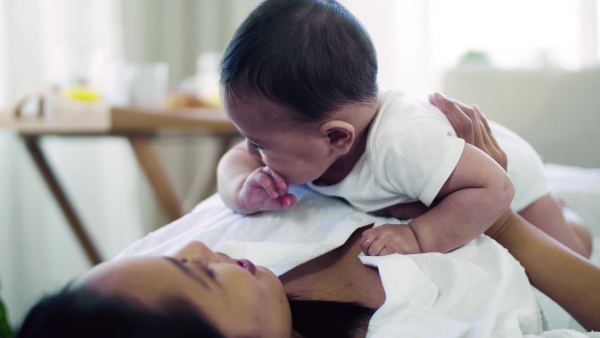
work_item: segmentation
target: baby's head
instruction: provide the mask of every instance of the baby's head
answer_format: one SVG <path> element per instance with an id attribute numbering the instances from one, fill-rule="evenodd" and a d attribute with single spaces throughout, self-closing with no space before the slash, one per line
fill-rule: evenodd
<path id="1" fill-rule="evenodd" d="M 348 151 L 356 135 L 353 128 L 349 136 L 345 127 L 360 128 L 366 118 L 358 116 L 364 107 L 372 108 L 377 96 L 377 62 L 375 50 L 368 34 L 355 17 L 336 1 L 316 0 L 266 0 L 259 5 L 240 26 L 226 49 L 221 65 L 222 98 L 227 113 L 240 130 L 249 140 L 249 152 L 286 178 L 289 183 L 304 183 L 317 179 L 332 163 L 334 157 Z M 328 150 L 319 148 L 315 140 L 324 134 L 335 147 Z M 287 148 L 287 158 L 275 154 L 275 149 L 269 144 L 275 139 L 280 149 Z M 284 168 L 283 160 L 292 165 L 298 169 Z M 295 172 L 301 170 L 306 173 Z"/>

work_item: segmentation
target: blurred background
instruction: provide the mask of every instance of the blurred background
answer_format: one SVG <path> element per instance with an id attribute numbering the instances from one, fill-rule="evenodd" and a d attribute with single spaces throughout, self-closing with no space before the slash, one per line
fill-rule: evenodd
<path id="1" fill-rule="evenodd" d="M 438 89 L 467 103 L 478 103 L 488 117 L 514 130 L 530 142 L 547 162 L 582 167 L 600 167 L 600 132 L 600 73 L 599 6 L 595 0 L 340 0 L 358 18 L 370 33 L 378 53 L 380 86 L 399 87 L 416 97 L 424 99 Z M 132 104 L 135 79 L 151 78 L 154 93 L 186 91 L 214 105 L 219 58 L 236 28 L 258 2 L 253 0 L 0 0 L 0 107 L 8 107 L 25 94 L 53 87 L 64 88 L 84 84 L 115 105 Z M 8 308 L 12 324 L 17 325 L 33 302 L 46 292 L 54 290 L 89 269 L 89 264 L 68 228 L 65 220 L 16 134 L 0 128 L 0 294 Z M 72 138 L 48 137 L 42 145 L 79 213 L 98 242 L 104 258 L 112 258 L 126 246 L 168 221 L 157 204 L 127 142 L 118 138 Z M 165 137 L 155 140 L 154 144 L 176 189 L 184 195 L 197 174 L 211 176 L 216 145 L 208 135 L 189 137 Z"/>

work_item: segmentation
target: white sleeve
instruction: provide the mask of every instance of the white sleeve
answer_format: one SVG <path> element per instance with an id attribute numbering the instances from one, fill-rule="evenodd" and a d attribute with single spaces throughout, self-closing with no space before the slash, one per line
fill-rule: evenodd
<path id="1" fill-rule="evenodd" d="M 383 136 L 378 138 L 377 145 L 374 150 L 378 154 L 374 168 L 378 173 L 377 177 L 383 178 L 384 182 L 379 182 L 384 186 L 390 186 L 397 191 L 420 201 L 429 206 L 432 202 L 458 163 L 464 147 L 464 140 L 456 137 L 454 131 L 448 122 L 434 116 L 422 116 L 417 118 L 406 120 L 397 128 L 390 130 Z"/>

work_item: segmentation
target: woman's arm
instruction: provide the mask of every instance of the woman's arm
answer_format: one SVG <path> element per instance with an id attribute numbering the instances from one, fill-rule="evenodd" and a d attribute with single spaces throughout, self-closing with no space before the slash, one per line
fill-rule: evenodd
<path id="1" fill-rule="evenodd" d="M 559 304 L 568 312 L 587 330 L 600 330 L 600 268 L 543 232 L 514 212 L 508 212 L 491 228 L 486 233 L 509 251 L 522 265 L 532 285 L 536 287 Z"/>
<path id="2" fill-rule="evenodd" d="M 600 267 L 594 265 L 534 226 L 509 209 L 486 233 L 509 251 L 523 266 L 532 284 L 554 300 L 573 316 L 578 322 L 588 330 L 600 330 Z M 430 97 L 430 101 L 445 113 L 459 136 L 485 152 L 495 160 L 506 169 L 506 156 L 498 145 L 493 137 L 485 119 L 477 107 L 473 108 L 437 93 Z"/>

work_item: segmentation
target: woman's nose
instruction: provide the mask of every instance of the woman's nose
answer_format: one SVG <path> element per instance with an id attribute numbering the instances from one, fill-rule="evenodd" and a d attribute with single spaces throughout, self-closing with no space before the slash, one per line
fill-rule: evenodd
<path id="1" fill-rule="evenodd" d="M 202 261 L 207 263 L 224 262 L 224 263 L 237 264 L 236 261 L 226 254 L 212 251 L 205 243 L 198 241 L 192 241 L 176 253 L 174 255 L 175 258 L 180 259 L 186 259 L 189 261 Z"/>
<path id="2" fill-rule="evenodd" d="M 219 258 L 216 253 L 211 250 L 205 243 L 197 241 L 192 241 L 185 246 L 173 255 L 175 258 L 182 259 L 204 261 L 211 261 L 218 260 Z"/>

